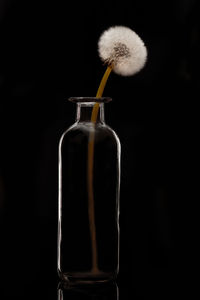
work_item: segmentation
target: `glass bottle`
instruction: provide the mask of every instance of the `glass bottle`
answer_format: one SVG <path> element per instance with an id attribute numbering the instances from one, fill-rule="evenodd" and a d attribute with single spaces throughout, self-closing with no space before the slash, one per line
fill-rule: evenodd
<path id="1" fill-rule="evenodd" d="M 59 175 L 58 220 L 58 273 L 61 279 L 73 282 L 81 282 L 92 283 L 108 281 L 116 278 L 119 268 L 119 201 L 120 179 L 120 142 L 116 134 L 110 127 L 106 125 L 104 118 L 104 103 L 111 101 L 110 98 L 79 97 L 68 99 L 77 105 L 76 118 L 76 122 L 62 134 L 59 145 Z M 92 109 L 97 101 L 99 106 L 96 122 L 91 122 Z M 93 155 L 91 160 L 89 148 L 92 144 L 93 148 Z M 90 178 L 89 176 L 88 170 L 90 170 Z"/>

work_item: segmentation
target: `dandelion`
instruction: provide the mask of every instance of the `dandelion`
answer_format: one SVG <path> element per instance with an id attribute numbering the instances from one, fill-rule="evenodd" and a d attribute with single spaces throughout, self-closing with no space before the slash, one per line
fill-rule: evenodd
<path id="1" fill-rule="evenodd" d="M 129 76 L 133 75 L 141 70 L 144 66 L 146 62 L 147 58 L 147 50 L 141 38 L 131 29 L 127 27 L 123 26 L 113 26 L 103 32 L 99 39 L 98 44 L 98 49 L 99 55 L 101 59 L 104 63 L 108 65 L 107 69 L 103 78 L 100 84 L 99 89 L 97 93 L 97 97 L 101 97 L 107 80 L 111 71 L 113 70 L 116 73 L 123 76 Z"/>
<path id="2" fill-rule="evenodd" d="M 144 66 L 146 61 L 147 55 L 147 51 L 143 41 L 134 31 L 127 27 L 123 26 L 114 26 L 103 32 L 99 40 L 98 45 L 98 50 L 100 58 L 106 63 L 113 66 L 113 71 L 118 74 L 125 76 L 129 76 L 133 75 L 141 70 Z"/>
<path id="3" fill-rule="evenodd" d="M 131 76 L 138 72 L 144 67 L 147 57 L 147 50 L 142 40 L 134 31 L 127 27 L 123 26 L 114 26 L 103 32 L 103 33 L 100 37 L 98 44 L 98 49 L 99 55 L 103 62 L 107 64 L 107 68 L 101 81 L 95 98 L 101 98 L 109 76 L 112 70 L 116 73 L 123 76 Z M 91 238 L 92 266 L 92 271 L 95 275 L 100 273 L 98 265 L 98 256 L 96 236 L 96 231 L 94 209 L 93 177 L 94 142 L 95 138 L 94 131 L 91 131 L 88 144 L 88 171 L 87 175 L 88 187 L 88 209 L 90 233 Z M 94 127 L 97 117 L 100 103 L 96 102 L 92 111 L 91 121 Z"/>

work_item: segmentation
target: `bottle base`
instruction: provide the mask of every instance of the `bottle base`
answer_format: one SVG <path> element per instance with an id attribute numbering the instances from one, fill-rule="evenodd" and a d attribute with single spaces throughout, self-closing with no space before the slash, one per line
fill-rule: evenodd
<path id="1" fill-rule="evenodd" d="M 70 285 L 96 284 L 105 283 L 116 280 L 117 274 L 114 273 L 104 272 L 99 271 L 94 273 L 95 272 L 67 272 L 65 273 L 58 271 L 58 274 L 61 280 L 69 284 Z"/>

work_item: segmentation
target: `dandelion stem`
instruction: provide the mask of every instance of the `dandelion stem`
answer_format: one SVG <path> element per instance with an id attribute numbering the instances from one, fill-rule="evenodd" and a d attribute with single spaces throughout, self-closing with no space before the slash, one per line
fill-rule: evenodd
<path id="1" fill-rule="evenodd" d="M 96 98 L 102 97 L 103 92 L 107 81 L 110 74 L 113 68 L 113 66 L 112 65 L 108 65 L 108 66 L 100 83 L 96 96 Z"/>
<path id="2" fill-rule="evenodd" d="M 93 127 L 91 131 L 89 136 L 88 149 L 88 167 L 87 171 L 88 193 L 88 206 L 89 226 L 91 239 L 92 261 L 92 272 L 95 273 L 99 273 L 98 262 L 98 257 L 97 244 L 96 235 L 95 214 L 94 200 L 93 179 L 94 157 L 94 142 L 95 134 L 94 127 L 97 119 L 99 108 L 99 103 L 95 103 L 95 104 L 92 111 L 91 120 Z M 96 98 L 100 98 L 102 95 L 107 81 L 110 74 L 112 70 L 112 66 L 110 64 L 107 68 L 101 81 L 96 95 Z"/>

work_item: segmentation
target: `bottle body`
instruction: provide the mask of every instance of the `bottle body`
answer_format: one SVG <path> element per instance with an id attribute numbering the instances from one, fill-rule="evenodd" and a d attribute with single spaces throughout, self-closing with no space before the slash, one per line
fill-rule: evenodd
<path id="1" fill-rule="evenodd" d="M 63 279 L 77 281 L 106 281 L 115 278 L 118 272 L 119 264 L 119 196 L 120 174 L 120 142 L 114 131 L 104 123 L 98 122 L 94 125 L 89 121 L 77 122 L 62 135 L 59 146 L 59 205 L 58 228 L 58 270 L 59 276 Z M 92 134 L 94 138 L 93 149 L 92 176 L 92 200 L 89 200 L 88 191 L 88 147 Z"/>

